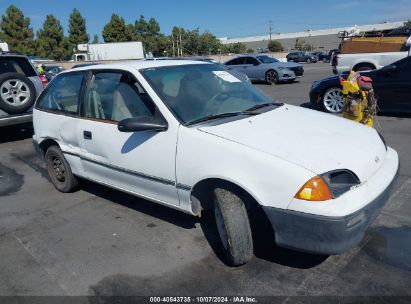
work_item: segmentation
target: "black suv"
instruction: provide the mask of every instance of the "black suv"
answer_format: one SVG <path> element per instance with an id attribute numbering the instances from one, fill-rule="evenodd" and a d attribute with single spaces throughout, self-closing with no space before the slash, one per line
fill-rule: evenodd
<path id="1" fill-rule="evenodd" d="M 318 61 L 318 57 L 307 52 L 303 52 L 299 51 L 300 52 L 293 52 L 289 53 L 286 57 L 288 62 L 303 62 L 310 63 L 314 62 L 314 63 Z"/>
<path id="2" fill-rule="evenodd" d="M 43 76 L 39 76 L 36 70 L 30 62 L 25 56 L 8 53 L 0 52 L 0 127 L 9 125 L 13 125 L 32 121 L 32 107 L 37 97 L 43 89 L 47 82 L 47 81 Z"/>

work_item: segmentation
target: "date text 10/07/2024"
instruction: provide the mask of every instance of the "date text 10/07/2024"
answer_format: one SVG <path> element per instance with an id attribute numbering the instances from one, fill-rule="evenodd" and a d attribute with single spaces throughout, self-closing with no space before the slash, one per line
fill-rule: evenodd
<path id="1" fill-rule="evenodd" d="M 254 297 L 243 296 L 223 297 L 208 297 L 200 296 L 198 297 L 150 297 L 150 303 L 258 303 L 257 299 Z"/>

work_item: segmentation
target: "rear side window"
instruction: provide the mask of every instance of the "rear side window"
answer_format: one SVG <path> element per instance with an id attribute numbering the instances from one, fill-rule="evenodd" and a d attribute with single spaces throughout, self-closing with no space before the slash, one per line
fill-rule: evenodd
<path id="1" fill-rule="evenodd" d="M 47 87 L 45 91 L 41 94 L 37 102 L 36 108 L 39 109 L 70 114 L 77 114 L 78 112 L 81 88 L 84 80 L 84 72 L 77 72 L 75 73 L 67 73 L 58 75 Z"/>
<path id="2" fill-rule="evenodd" d="M 0 72 L 5 73 L 16 73 L 24 75 L 28 77 L 38 76 L 37 75 L 37 74 L 30 62 L 25 58 L 23 57 L 0 57 Z"/>
<path id="3" fill-rule="evenodd" d="M 245 60 L 245 58 L 243 57 L 239 57 L 241 58 L 236 58 L 226 63 L 226 65 L 237 65 L 244 64 Z"/>

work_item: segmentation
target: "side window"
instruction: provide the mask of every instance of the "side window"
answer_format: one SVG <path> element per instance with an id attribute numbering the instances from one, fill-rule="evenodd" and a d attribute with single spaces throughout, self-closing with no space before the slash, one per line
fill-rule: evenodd
<path id="1" fill-rule="evenodd" d="M 93 75 L 85 95 L 85 116 L 89 118 L 118 122 L 127 118 L 151 116 L 154 110 L 151 101 L 146 93 L 133 77 L 126 73 L 114 71 L 110 72 L 105 71 L 103 72 L 97 72 Z"/>
<path id="2" fill-rule="evenodd" d="M 256 58 L 250 57 L 246 57 L 245 65 L 246 64 L 259 64 L 259 62 Z"/>
<path id="3" fill-rule="evenodd" d="M 84 78 L 84 72 L 77 72 L 75 73 L 66 73 L 58 75 L 48 86 L 39 98 L 36 108 L 41 109 L 71 114 L 78 114 L 78 107 L 81 88 Z"/>
<path id="4" fill-rule="evenodd" d="M 243 57 L 239 57 L 241 58 L 236 58 L 230 61 L 230 65 L 237 65 L 244 64 L 245 58 Z"/>

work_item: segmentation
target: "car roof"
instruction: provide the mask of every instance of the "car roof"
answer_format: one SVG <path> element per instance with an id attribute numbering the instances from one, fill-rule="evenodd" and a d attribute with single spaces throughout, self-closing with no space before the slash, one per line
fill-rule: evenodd
<path id="1" fill-rule="evenodd" d="M 122 69 L 131 67 L 137 69 L 137 70 L 141 69 L 161 67 L 172 66 L 184 65 L 199 64 L 210 64 L 212 63 L 202 61 L 186 60 L 147 60 L 149 61 L 143 60 L 138 60 L 134 61 L 122 61 L 117 63 L 103 64 L 99 64 L 81 67 L 77 68 L 73 70 L 69 70 L 64 72 L 65 73 L 72 71 L 93 70 L 98 69 Z"/>

